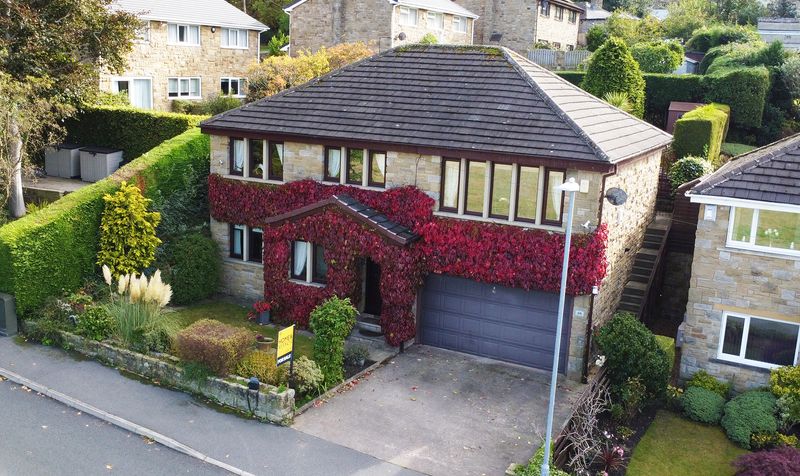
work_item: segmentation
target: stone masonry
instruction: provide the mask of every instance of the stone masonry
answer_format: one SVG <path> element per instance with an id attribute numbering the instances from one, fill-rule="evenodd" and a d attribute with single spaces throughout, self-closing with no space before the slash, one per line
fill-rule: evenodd
<path id="1" fill-rule="evenodd" d="M 221 46 L 221 27 L 200 26 L 200 46 L 168 45 L 168 27 L 166 22 L 150 21 L 149 42 L 137 41 L 128 57 L 127 69 L 121 74 L 102 74 L 100 80 L 100 89 L 106 91 L 112 91 L 112 80 L 116 78 L 151 78 L 153 109 L 164 111 L 171 111 L 171 101 L 168 95 L 168 77 L 201 77 L 201 94 L 204 99 L 221 94 L 220 83 L 222 77 L 246 78 L 248 68 L 258 61 L 258 31 L 248 31 L 248 49 L 225 48 Z"/>
<path id="2" fill-rule="evenodd" d="M 792 322 L 800 322 L 800 257 L 778 256 L 768 253 L 730 248 L 726 246 L 730 207 L 716 206 L 716 220 L 703 220 L 705 204 L 700 209 L 692 270 L 691 286 L 686 310 L 680 375 L 682 379 L 688 379 L 699 370 L 704 370 L 716 377 L 733 383 L 734 388 L 738 391 L 764 386 L 768 383 L 769 370 L 720 360 L 717 357 L 723 315 L 725 311 Z"/>

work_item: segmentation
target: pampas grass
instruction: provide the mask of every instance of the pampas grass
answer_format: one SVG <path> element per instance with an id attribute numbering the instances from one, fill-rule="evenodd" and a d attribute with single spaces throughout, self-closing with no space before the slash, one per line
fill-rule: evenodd
<path id="1" fill-rule="evenodd" d="M 123 275 L 118 278 L 117 289 L 118 299 L 113 300 L 108 306 L 109 313 L 116 321 L 116 337 L 130 347 L 141 348 L 148 334 L 155 334 L 172 337 L 180 328 L 176 321 L 163 313 L 163 308 L 170 302 L 172 295 L 171 286 L 162 282 L 160 270 L 149 279 L 144 275 Z"/>

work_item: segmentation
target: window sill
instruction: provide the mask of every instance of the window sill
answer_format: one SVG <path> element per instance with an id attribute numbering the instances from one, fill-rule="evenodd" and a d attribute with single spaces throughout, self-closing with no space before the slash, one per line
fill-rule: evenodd
<path id="1" fill-rule="evenodd" d="M 796 261 L 800 261 L 800 251 L 796 250 L 793 252 L 772 251 L 767 249 L 733 245 L 728 243 L 723 247 L 717 247 L 718 251 L 722 251 L 745 254 L 755 256 L 777 259 L 783 259 Z"/>
<path id="2" fill-rule="evenodd" d="M 169 101 L 176 100 L 203 100 L 202 96 L 181 96 L 177 97 L 168 97 Z"/>
<path id="3" fill-rule="evenodd" d="M 769 374 L 772 369 L 775 368 L 780 367 L 779 365 L 750 363 L 729 359 L 718 356 L 709 360 L 709 362 L 721 364 L 735 367 L 745 369 L 756 371 L 756 372 Z"/>
<path id="4" fill-rule="evenodd" d="M 336 182 L 330 181 L 323 181 L 317 181 L 322 185 L 335 186 L 343 185 L 357 188 L 365 190 L 377 191 L 382 192 L 387 190 L 387 187 L 368 186 L 364 186 L 359 184 L 345 183 Z"/>
<path id="5" fill-rule="evenodd" d="M 232 46 L 220 46 L 221 49 L 240 50 L 248 50 L 249 48 L 249 46 L 244 47 Z"/>
<path id="6" fill-rule="evenodd" d="M 548 231 L 563 233 L 564 229 L 563 227 L 541 224 L 538 225 L 532 222 L 516 221 L 510 221 L 506 219 L 491 218 L 485 218 L 481 216 L 462 214 L 440 211 L 435 211 L 433 215 L 442 217 L 469 220 L 502 225 L 516 226 L 523 228 L 538 229 Z"/>
<path id="7" fill-rule="evenodd" d="M 305 286 L 320 288 L 324 288 L 328 285 L 313 282 L 309 282 L 301 280 L 295 279 L 290 278 L 289 281 L 292 283 Z"/>
<path id="8" fill-rule="evenodd" d="M 226 257 L 222 259 L 224 263 L 237 264 L 242 264 L 247 265 L 253 267 L 263 268 L 263 264 L 261 263 L 235 258 L 230 257 Z"/>
<path id="9" fill-rule="evenodd" d="M 202 44 L 197 44 L 177 43 L 167 43 L 168 46 L 188 47 L 200 47 L 201 45 Z"/>
<path id="10" fill-rule="evenodd" d="M 261 183 L 277 185 L 282 185 L 287 182 L 275 180 L 266 180 L 262 178 L 252 177 L 246 177 L 239 175 L 225 174 L 222 178 L 228 179 L 244 181 L 257 183 Z"/>

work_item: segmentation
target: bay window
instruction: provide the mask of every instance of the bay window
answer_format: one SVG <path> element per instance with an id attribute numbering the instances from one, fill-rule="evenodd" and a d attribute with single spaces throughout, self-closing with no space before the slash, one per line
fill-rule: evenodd
<path id="1" fill-rule="evenodd" d="M 290 272 L 291 278 L 308 283 L 325 284 L 327 281 L 327 276 L 328 266 L 324 258 L 324 248 L 318 245 L 304 241 L 293 241 L 292 246 L 291 267 Z"/>
<path id="2" fill-rule="evenodd" d="M 768 368 L 779 366 L 793 365 L 797 362 L 798 340 L 800 333 L 800 324 L 747 315 L 731 313 L 724 313 L 723 318 L 718 353 L 718 359 Z"/>
<path id="3" fill-rule="evenodd" d="M 244 225 L 232 224 L 229 227 L 229 256 L 233 259 L 246 261 L 256 263 L 262 263 L 263 259 L 263 230 L 260 228 L 248 227 Z"/>
<path id="4" fill-rule="evenodd" d="M 800 254 L 798 247 L 800 243 L 800 213 L 792 212 L 740 207 L 731 207 L 731 217 L 729 224 L 727 244 L 732 247 L 767 251 L 783 254 Z"/>
<path id="5" fill-rule="evenodd" d="M 221 31 L 221 46 L 224 48 L 233 48 L 244 49 L 248 48 L 248 30 L 223 28 Z"/>
<path id="6" fill-rule="evenodd" d="M 343 148 L 330 146 L 325 148 L 324 157 L 324 164 L 323 181 L 334 183 L 358 185 L 362 186 L 385 187 L 387 158 L 386 152 L 355 148 Z"/>
<path id="7" fill-rule="evenodd" d="M 201 77 L 172 77 L 168 79 L 168 97 L 171 99 L 179 98 L 184 99 L 201 99 Z"/>
<path id="8" fill-rule="evenodd" d="M 200 28 L 198 25 L 176 24 L 168 24 L 168 43 L 173 45 L 196 46 L 200 44 Z"/>

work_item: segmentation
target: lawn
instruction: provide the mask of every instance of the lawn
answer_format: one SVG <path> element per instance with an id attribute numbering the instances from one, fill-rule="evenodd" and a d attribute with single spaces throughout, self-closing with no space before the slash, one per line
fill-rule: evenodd
<path id="1" fill-rule="evenodd" d="M 627 470 L 628 476 L 667 476 L 683 474 L 698 476 L 731 476 L 736 473 L 730 463 L 738 456 L 747 452 L 728 440 L 721 428 L 703 425 L 683 418 L 675 413 L 661 410 L 650 427 L 635 448 Z"/>
<path id="2" fill-rule="evenodd" d="M 746 144 L 732 143 L 723 143 L 721 148 L 721 152 L 732 157 L 748 152 L 756 148 L 755 146 L 751 146 Z"/>
<path id="3" fill-rule="evenodd" d="M 254 333 L 277 339 L 277 329 L 272 326 L 262 326 L 247 320 L 248 308 L 233 303 L 214 301 L 177 309 L 173 311 L 173 315 L 177 317 L 183 327 L 187 326 L 200 319 L 213 319 L 234 326 L 246 328 Z M 313 338 L 295 332 L 295 339 L 296 357 L 304 355 L 312 359 L 312 350 Z"/>

